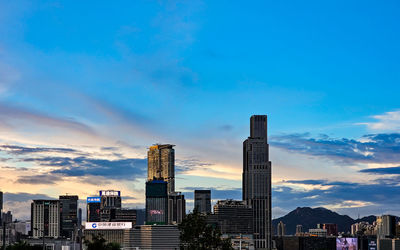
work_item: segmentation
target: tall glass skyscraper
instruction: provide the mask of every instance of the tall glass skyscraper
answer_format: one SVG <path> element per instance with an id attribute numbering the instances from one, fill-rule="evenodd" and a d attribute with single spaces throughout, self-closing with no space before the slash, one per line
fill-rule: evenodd
<path id="1" fill-rule="evenodd" d="M 157 144 L 150 147 L 148 153 L 148 181 L 157 180 L 165 180 L 168 184 L 168 193 L 172 193 L 175 192 L 175 153 L 174 148 L 173 150 L 174 145 L 166 144 L 161 145 Z"/>
<path id="2" fill-rule="evenodd" d="M 78 199 L 79 199 L 77 195 L 61 195 L 63 196 L 59 196 L 61 217 L 61 227 L 60 232 L 61 236 L 63 236 L 67 238 L 73 238 L 73 234 L 75 229 L 81 227 L 78 223 L 78 214 L 77 216 L 78 208 Z"/>
<path id="3" fill-rule="evenodd" d="M 253 115 L 250 119 L 250 137 L 243 142 L 243 171 L 242 184 L 243 200 L 247 202 L 247 204 L 252 206 L 253 212 L 253 229 L 256 249 L 266 249 L 270 250 L 272 242 L 271 237 L 272 230 L 271 221 L 271 163 L 269 160 L 269 145 L 267 139 L 267 115 Z"/>

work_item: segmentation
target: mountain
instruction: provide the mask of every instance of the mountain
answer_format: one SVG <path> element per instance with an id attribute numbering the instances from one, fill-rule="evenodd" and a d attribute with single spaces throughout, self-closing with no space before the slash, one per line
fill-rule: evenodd
<path id="1" fill-rule="evenodd" d="M 322 207 L 315 208 L 305 207 L 299 207 L 282 217 L 272 220 L 272 226 L 275 233 L 277 229 L 277 224 L 281 221 L 286 225 L 285 229 L 287 235 L 294 235 L 296 230 L 296 225 L 303 225 L 303 232 L 308 232 L 308 230 L 312 228 L 316 228 L 318 223 L 333 223 L 338 225 L 338 232 L 346 232 L 350 231 L 351 225 L 360 221 L 367 221 L 371 224 L 376 220 L 376 216 L 370 216 L 355 220 L 350 217 L 346 215 L 341 215 L 337 213 Z"/>

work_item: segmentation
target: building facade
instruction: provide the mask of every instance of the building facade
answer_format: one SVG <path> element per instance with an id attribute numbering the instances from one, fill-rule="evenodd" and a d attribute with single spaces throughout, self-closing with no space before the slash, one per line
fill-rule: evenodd
<path id="1" fill-rule="evenodd" d="M 376 229 L 377 237 L 381 239 L 382 238 L 393 238 L 396 234 L 396 217 L 391 215 L 383 215 L 381 216 L 377 216 L 376 223 Z"/>
<path id="2" fill-rule="evenodd" d="M 318 228 L 314 229 L 309 229 L 309 232 L 310 236 L 323 237 L 327 237 L 327 230 L 325 229 Z"/>
<path id="3" fill-rule="evenodd" d="M 60 213 L 60 200 L 34 200 L 31 204 L 31 222 L 32 234 L 33 238 L 44 237 L 42 236 L 56 238 L 60 237 L 60 220 L 61 222 Z"/>
<path id="4" fill-rule="evenodd" d="M 120 191 L 110 190 L 103 190 L 99 192 L 99 194 L 101 199 L 100 208 L 100 221 L 105 222 L 110 222 L 115 215 L 116 210 L 120 210 L 122 205 L 121 200 L 121 193 Z"/>
<path id="5" fill-rule="evenodd" d="M 153 180 L 146 182 L 146 220 L 145 218 L 146 223 L 151 225 L 156 224 L 168 224 L 168 182 L 161 180 Z"/>
<path id="6" fill-rule="evenodd" d="M 168 193 L 171 193 L 175 192 L 175 150 L 173 149 L 174 145 L 166 144 L 158 144 L 150 147 L 148 153 L 148 176 L 147 181 L 158 180 L 165 180 L 168 184 Z"/>
<path id="7" fill-rule="evenodd" d="M 252 208 L 243 201 L 229 200 L 219 200 L 214 206 L 214 214 L 211 216 L 209 216 L 218 226 L 222 234 L 252 234 L 253 232 L 252 220 L 253 212 Z"/>
<path id="8" fill-rule="evenodd" d="M 328 230 L 327 231 L 327 235 L 330 236 L 337 236 L 338 234 L 338 228 L 337 224 L 331 223 L 323 223 L 321 224 L 317 224 L 317 228 L 324 229 Z"/>
<path id="9" fill-rule="evenodd" d="M 77 214 L 78 210 L 78 199 L 79 199 L 77 195 L 66 195 L 64 196 L 59 196 L 60 206 L 61 225 L 60 232 L 61 236 L 68 238 L 72 238 L 73 234 L 73 233 L 78 226 L 78 218 Z"/>
<path id="10" fill-rule="evenodd" d="M 112 222 L 130 222 L 134 225 L 136 224 L 137 216 L 137 210 L 135 209 L 118 209 L 120 210 L 115 210 L 115 214 L 111 219 Z"/>
<path id="11" fill-rule="evenodd" d="M 12 223 L 13 219 L 13 217 L 11 211 L 6 211 L 8 212 L 4 212 L 1 214 L 1 218 L 2 222 L 4 222 L 8 224 Z"/>
<path id="12" fill-rule="evenodd" d="M 186 203 L 184 195 L 181 194 L 181 192 L 176 192 L 172 193 L 168 193 L 168 224 L 177 224 L 181 223 L 184 218 L 186 214 Z"/>
<path id="13" fill-rule="evenodd" d="M 194 193 L 194 206 L 197 210 L 199 212 L 205 214 L 210 214 L 211 212 L 211 190 L 195 190 Z"/>
<path id="14" fill-rule="evenodd" d="M 173 249 L 180 249 L 180 231 L 176 225 L 144 225 L 140 226 L 137 226 L 129 230 L 125 230 L 124 243 L 124 249 L 134 249 L 153 250 L 160 249 L 158 250 Z"/>
<path id="15" fill-rule="evenodd" d="M 97 197 L 87 197 L 87 221 L 90 222 L 100 222 L 100 213 L 101 197 L 99 196 Z"/>
<path id="16" fill-rule="evenodd" d="M 253 115 L 250 119 L 250 137 L 243 142 L 243 171 L 242 184 L 243 200 L 253 207 L 253 223 L 255 248 L 260 249 L 271 249 L 272 247 L 271 235 L 272 231 L 271 216 L 271 163 L 269 160 L 269 145 L 267 139 L 267 115 Z"/>

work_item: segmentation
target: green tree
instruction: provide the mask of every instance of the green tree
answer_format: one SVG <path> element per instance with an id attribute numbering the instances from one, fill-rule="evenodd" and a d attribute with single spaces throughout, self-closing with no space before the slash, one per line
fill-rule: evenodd
<path id="1" fill-rule="evenodd" d="M 87 250 L 120 250 L 120 245 L 117 243 L 111 242 L 113 243 L 107 243 L 107 242 L 103 237 L 102 235 L 95 235 L 94 237 L 93 235 L 92 241 L 85 240 L 84 242 L 87 246 Z"/>
<path id="2" fill-rule="evenodd" d="M 180 236 L 181 244 L 181 249 L 200 250 L 218 249 L 225 250 L 229 250 L 233 249 L 231 243 L 230 239 L 222 239 L 220 231 L 212 225 L 207 223 L 205 215 L 201 214 L 195 209 L 192 213 L 186 216 L 186 217 L 179 226 L 181 232 Z"/>

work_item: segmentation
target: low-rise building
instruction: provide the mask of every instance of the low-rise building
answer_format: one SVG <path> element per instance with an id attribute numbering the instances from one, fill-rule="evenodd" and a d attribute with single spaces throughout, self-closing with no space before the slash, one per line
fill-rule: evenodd
<path id="1" fill-rule="evenodd" d="M 180 232 L 177 225 L 141 225 L 125 231 L 124 242 L 124 249 L 135 249 L 148 250 L 152 249 L 156 250 L 175 249 L 180 249 Z"/>

